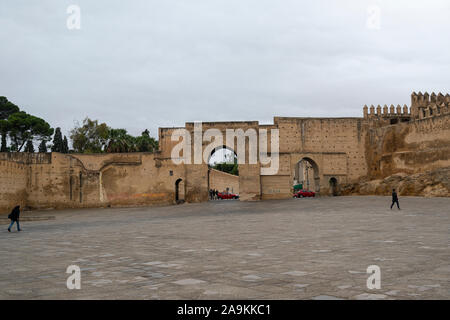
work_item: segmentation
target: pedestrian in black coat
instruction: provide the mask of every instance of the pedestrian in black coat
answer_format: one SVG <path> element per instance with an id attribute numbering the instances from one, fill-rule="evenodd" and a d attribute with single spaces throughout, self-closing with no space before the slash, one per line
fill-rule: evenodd
<path id="1" fill-rule="evenodd" d="M 11 228 L 15 222 L 17 225 L 17 230 L 20 231 L 21 231 L 19 222 L 20 212 L 20 207 L 19 205 L 15 207 L 14 208 L 11 212 L 8 217 L 11 221 L 11 223 L 8 228 L 8 231 L 11 232 Z"/>
<path id="2" fill-rule="evenodd" d="M 393 189 L 392 194 L 392 203 L 390 208 L 392 209 L 393 205 L 396 203 L 399 210 L 400 210 L 398 198 L 397 194 L 395 190 L 396 189 Z"/>

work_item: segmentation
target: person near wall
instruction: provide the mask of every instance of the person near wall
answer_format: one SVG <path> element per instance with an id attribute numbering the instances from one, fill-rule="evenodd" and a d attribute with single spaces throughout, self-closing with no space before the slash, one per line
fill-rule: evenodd
<path id="1" fill-rule="evenodd" d="M 393 205 L 396 203 L 399 210 L 400 210 L 398 197 L 396 192 L 395 189 L 393 189 L 392 194 L 392 203 L 390 208 L 392 209 Z"/>
<path id="2" fill-rule="evenodd" d="M 14 208 L 8 216 L 8 217 L 11 221 L 11 223 L 8 228 L 8 231 L 11 232 L 11 229 L 14 223 L 18 224 L 17 225 L 17 230 L 20 231 L 21 231 L 20 225 L 19 222 L 20 211 L 20 207 L 19 205 L 15 207 Z"/>

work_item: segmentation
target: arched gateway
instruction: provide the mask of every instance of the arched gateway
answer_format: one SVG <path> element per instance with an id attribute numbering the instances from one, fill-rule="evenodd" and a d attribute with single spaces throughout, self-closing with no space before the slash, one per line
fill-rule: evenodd
<path id="1" fill-rule="evenodd" d="M 360 136 L 350 134 L 343 136 L 342 132 L 350 130 L 357 131 L 361 126 L 362 119 L 356 118 L 323 119 L 319 118 L 274 118 L 274 125 L 261 125 L 257 122 L 226 122 L 188 123 L 183 128 L 159 128 L 160 156 L 168 162 L 173 159 L 180 160 L 176 164 L 176 169 L 185 183 L 186 192 L 185 197 L 187 202 L 207 201 L 210 187 L 210 174 L 208 164 L 209 159 L 216 150 L 224 147 L 233 150 L 237 156 L 239 173 L 239 192 L 240 200 L 247 201 L 266 199 L 283 199 L 292 197 L 294 185 L 302 182 L 305 188 L 321 194 L 329 194 L 329 181 L 331 177 L 339 177 L 339 182 L 350 182 L 366 173 L 366 166 L 364 156 L 361 152 L 364 146 L 364 139 Z M 359 168 L 350 173 L 349 168 Z"/>

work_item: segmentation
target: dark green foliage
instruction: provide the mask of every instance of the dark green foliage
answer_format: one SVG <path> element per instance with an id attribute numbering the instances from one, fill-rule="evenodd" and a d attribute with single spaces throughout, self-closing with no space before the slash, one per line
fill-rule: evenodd
<path id="1" fill-rule="evenodd" d="M 8 150 L 6 137 L 7 135 L 7 130 L 4 130 L 4 125 L 6 128 L 7 122 L 4 120 L 0 120 L 0 127 L 1 139 L 1 143 L 0 152 L 7 152 Z"/>
<path id="2" fill-rule="evenodd" d="M 62 152 L 65 153 L 69 153 L 68 141 L 66 136 L 64 136 L 63 143 L 63 147 Z"/>
<path id="3" fill-rule="evenodd" d="M 10 126 L 7 120 L 10 115 L 14 113 L 19 112 L 19 107 L 11 102 L 5 97 L 4 96 L 0 96 L 0 125 L 1 143 L 0 152 L 6 152 L 8 151 L 7 142 L 7 136 L 9 129 L 10 131 Z"/>
<path id="4" fill-rule="evenodd" d="M 154 138 L 150 136 L 149 130 L 146 129 L 146 130 L 141 133 L 141 136 L 137 137 L 136 138 L 136 142 L 137 148 L 139 152 L 152 152 L 158 149 L 158 143 Z"/>
<path id="5" fill-rule="evenodd" d="M 236 163 L 216 163 L 210 167 L 212 167 L 214 169 L 228 173 L 239 176 L 238 164 Z"/>
<path id="6" fill-rule="evenodd" d="M 0 96 L 0 120 L 6 120 L 12 114 L 20 111 L 19 107 L 13 103 L 9 101 L 8 100 L 6 97 L 2 96 Z"/>
<path id="7" fill-rule="evenodd" d="M 24 150 L 24 152 L 32 153 L 34 152 L 34 148 L 33 144 L 31 140 L 28 140 L 26 143 Z"/>
<path id="8" fill-rule="evenodd" d="M 135 137 L 129 134 L 126 129 L 116 129 L 108 127 L 105 123 L 98 124 L 98 120 L 92 120 L 87 118 L 83 121 L 83 125 L 75 127 L 71 132 L 71 138 L 75 152 L 88 153 L 94 153 L 107 152 L 114 153 L 137 152 L 151 152 L 158 149 L 158 143 L 152 136 L 151 138 L 148 130 L 142 132 L 141 136 Z"/>
<path id="9" fill-rule="evenodd" d="M 42 140 L 39 146 L 39 152 L 42 153 L 46 153 L 47 151 L 46 141 L 44 140 Z"/>
<path id="10" fill-rule="evenodd" d="M 135 138 L 127 133 L 127 130 L 123 129 L 109 129 L 109 140 L 106 148 L 106 152 L 116 153 L 129 152 L 136 152 L 136 147 Z"/>
<path id="11" fill-rule="evenodd" d="M 20 151 L 24 145 L 28 140 L 32 141 L 34 139 L 48 139 L 53 134 L 53 130 L 47 122 L 41 118 L 30 115 L 22 111 L 11 114 L 8 118 L 9 134 L 12 143 L 11 150 L 16 151 Z"/>
<path id="12" fill-rule="evenodd" d="M 79 153 L 99 153 L 103 152 L 108 140 L 109 132 L 108 126 L 104 123 L 99 124 L 97 120 L 92 120 L 88 118 L 84 118 L 82 126 L 76 126 L 71 132 L 70 138 L 71 138 L 74 150 Z"/>
<path id="13" fill-rule="evenodd" d="M 52 152 L 60 152 L 62 153 L 64 148 L 62 135 L 61 133 L 61 129 L 58 127 L 57 127 L 54 135 L 52 149 L 51 147 Z"/>

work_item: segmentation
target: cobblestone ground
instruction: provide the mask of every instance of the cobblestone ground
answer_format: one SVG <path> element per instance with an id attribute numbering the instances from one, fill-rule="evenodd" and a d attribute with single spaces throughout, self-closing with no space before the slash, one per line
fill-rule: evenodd
<path id="1" fill-rule="evenodd" d="M 390 201 L 388 197 L 331 197 L 322 198 L 256 202 L 222 201 L 165 207 L 93 209 L 31 212 L 24 212 L 22 222 L 23 232 L 8 233 L 5 216 L 1 218 L 0 247 L 0 299 L 339 299 L 450 299 L 450 253 L 449 248 L 450 198 L 400 198 L 401 211 L 389 209 Z M 66 268 L 74 264 L 81 268 L 81 290 L 68 290 Z M 368 265 L 378 265 L 381 270 L 381 289 L 369 290 L 366 285 L 368 276 L 366 272 Z"/>

